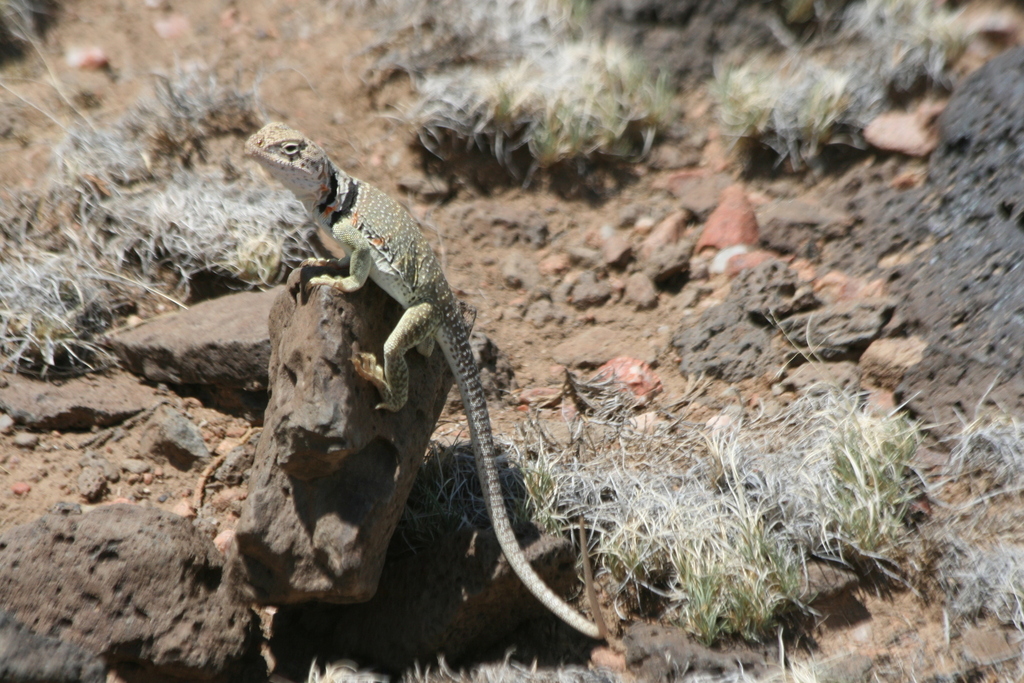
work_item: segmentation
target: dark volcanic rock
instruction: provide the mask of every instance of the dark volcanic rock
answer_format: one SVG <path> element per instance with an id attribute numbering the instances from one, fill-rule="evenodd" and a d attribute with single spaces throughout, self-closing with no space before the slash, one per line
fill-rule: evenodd
<path id="1" fill-rule="evenodd" d="M 264 292 L 242 292 L 199 303 L 185 311 L 154 319 L 133 329 L 112 336 L 109 341 L 114 351 L 130 371 L 155 382 L 214 385 L 252 391 L 264 389 L 267 385 L 267 371 L 270 349 L 267 316 L 280 287 Z"/>
<path id="2" fill-rule="evenodd" d="M 413 350 L 407 354 L 410 376 L 408 403 L 395 414 L 374 408 L 380 399 L 376 387 L 356 375 L 350 357 L 356 348 L 378 354 L 404 311 L 394 300 L 372 283 L 349 295 L 323 286 L 303 294 L 301 273 L 296 270 L 278 296 L 270 315 L 270 398 L 241 517 L 236 530 L 236 552 L 230 560 L 232 570 L 254 589 L 256 600 L 281 604 L 318 600 L 337 602 L 363 602 L 374 595 L 386 551 L 453 379 L 438 347 L 428 359 Z"/>
<path id="3" fill-rule="evenodd" d="M 165 460 L 177 468 L 183 470 L 189 469 L 195 461 L 210 458 L 201 430 L 184 415 L 166 405 L 160 407 L 150 418 L 141 436 L 139 448 L 141 452 L 156 460 Z"/>
<path id="4" fill-rule="evenodd" d="M 271 645 L 279 659 L 298 656 L 303 663 L 313 656 L 329 660 L 344 656 L 372 662 L 389 670 L 401 670 L 416 662 L 434 661 L 439 653 L 452 660 L 497 641 L 525 620 L 546 615 L 546 609 L 530 594 L 508 565 L 492 531 L 464 530 L 450 535 L 418 553 L 390 562 L 384 568 L 376 596 L 362 604 L 332 606 L 317 604 L 281 608 L 275 618 L 275 638 Z M 541 536 L 533 528 L 523 547 L 527 560 L 554 591 L 563 594 L 576 582 L 574 551 L 567 539 Z"/>
<path id="5" fill-rule="evenodd" d="M 126 667 L 152 679 L 161 674 L 190 680 L 209 680 L 219 677 L 250 653 L 254 642 L 253 617 L 246 604 L 237 602 L 222 580 L 222 559 L 214 545 L 194 528 L 189 520 L 161 510 L 130 505 L 111 505 L 83 515 L 46 515 L 32 523 L 12 528 L 0 536 L 0 604 L 33 631 L 57 637 L 102 655 L 110 666 Z"/>
<path id="6" fill-rule="evenodd" d="M 0 681 L 7 683 L 105 683 L 107 678 L 102 658 L 71 643 L 33 633 L 27 629 L 9 614 L 0 609 Z"/>
<path id="7" fill-rule="evenodd" d="M 730 382 L 738 381 L 776 370 L 780 367 L 784 360 L 783 356 L 772 344 L 773 330 L 752 322 L 740 304 L 731 300 L 726 303 L 708 308 L 696 323 L 684 323 L 671 342 L 681 356 L 680 369 L 687 374 L 697 374 L 701 373 Z"/>
<path id="8" fill-rule="evenodd" d="M 902 333 L 919 336 L 928 343 L 920 362 L 907 370 L 896 392 L 896 402 L 903 402 L 941 433 L 960 425 L 956 414 L 971 416 L 983 401 L 1015 414 L 1024 414 L 1024 266 L 1024 148 L 1024 48 L 1017 48 L 996 58 L 964 80 L 940 118 L 941 143 L 930 159 L 928 183 L 918 190 L 892 196 L 863 226 L 854 230 L 837 261 L 849 263 L 851 270 L 867 270 L 881 262 L 889 271 L 888 292 L 899 300 Z"/>
<path id="9" fill-rule="evenodd" d="M 112 371 L 112 372 L 56 381 L 41 381 L 18 375 L 5 375 L 0 387 L 0 410 L 7 413 L 17 422 L 34 429 L 47 430 L 87 429 L 95 425 L 102 427 L 119 423 L 156 403 L 158 398 L 154 389 L 143 384 L 127 373 Z"/>
<path id="10" fill-rule="evenodd" d="M 852 354 L 859 355 L 880 333 L 883 326 L 888 322 L 894 307 L 893 301 L 885 298 L 866 298 L 852 301 L 841 301 L 813 311 L 793 315 L 780 322 L 780 327 L 794 344 L 807 349 L 814 355 L 827 360 L 838 358 Z"/>
<path id="11" fill-rule="evenodd" d="M 810 283 L 802 282 L 795 271 L 782 262 L 773 259 L 743 271 L 734 281 L 730 289 L 730 299 L 738 299 L 747 313 L 766 324 L 783 319 L 791 315 L 817 307 L 820 303 L 814 294 Z"/>

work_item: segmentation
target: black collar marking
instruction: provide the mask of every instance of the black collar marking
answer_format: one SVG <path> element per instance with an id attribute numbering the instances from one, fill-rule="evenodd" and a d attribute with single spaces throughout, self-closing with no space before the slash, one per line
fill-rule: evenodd
<path id="1" fill-rule="evenodd" d="M 345 195 L 340 208 L 331 215 L 330 222 L 332 225 L 345 218 L 352 212 L 358 196 L 358 184 L 353 178 L 349 178 L 349 182 L 345 191 Z"/>
<path id="2" fill-rule="evenodd" d="M 321 214 L 334 202 L 337 196 L 338 186 L 337 171 L 332 169 L 330 173 L 329 188 L 329 192 L 322 202 L 316 207 Z"/>

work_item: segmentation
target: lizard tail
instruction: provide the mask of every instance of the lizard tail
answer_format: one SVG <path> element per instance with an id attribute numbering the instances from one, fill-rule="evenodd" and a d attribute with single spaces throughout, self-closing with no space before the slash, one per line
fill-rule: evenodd
<path id="1" fill-rule="evenodd" d="M 496 536 L 510 566 L 530 592 L 548 609 L 567 624 L 590 638 L 599 639 L 603 637 L 599 628 L 575 610 L 549 588 L 529 564 L 516 539 L 506 512 L 495 456 L 495 451 L 486 400 L 463 321 L 453 305 L 451 314 L 442 326 L 439 342 L 449 364 L 454 369 L 466 413 L 479 476 L 485 500 Z"/>

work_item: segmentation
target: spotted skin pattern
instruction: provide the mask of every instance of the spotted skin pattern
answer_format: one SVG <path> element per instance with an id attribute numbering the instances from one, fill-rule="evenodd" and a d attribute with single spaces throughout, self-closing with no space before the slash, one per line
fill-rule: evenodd
<path id="1" fill-rule="evenodd" d="M 376 386 L 382 399 L 377 408 L 397 412 L 407 401 L 409 376 L 404 354 L 413 348 L 428 357 L 437 343 L 455 375 L 464 404 L 479 475 L 493 528 L 508 562 L 530 592 L 563 621 L 590 638 L 603 638 L 605 630 L 583 617 L 547 587 L 526 560 L 512 530 L 503 502 L 487 404 L 469 342 L 468 330 L 455 297 L 432 250 L 411 215 L 393 199 L 375 187 L 350 176 L 333 164 L 321 147 L 284 123 L 270 123 L 247 140 L 245 154 L 259 162 L 272 176 L 289 188 L 315 218 L 328 245 L 334 247 L 338 260 L 311 259 L 302 265 L 340 265 L 347 258 L 349 270 L 348 276 L 320 275 L 309 279 L 309 286 L 331 286 L 348 293 L 360 289 L 370 278 L 405 308 L 404 314 L 384 345 L 383 368 L 372 353 L 358 353 L 351 359 L 358 374 Z"/>

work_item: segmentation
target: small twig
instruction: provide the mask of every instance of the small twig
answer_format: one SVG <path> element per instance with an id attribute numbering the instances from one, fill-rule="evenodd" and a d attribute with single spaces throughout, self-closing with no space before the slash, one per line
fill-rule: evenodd
<path id="1" fill-rule="evenodd" d="M 216 458 L 204 469 L 199 478 L 193 497 L 192 508 L 198 513 L 202 506 L 206 486 L 209 479 L 213 474 L 223 463 L 226 459 L 229 453 L 224 453 Z M 239 440 L 242 444 L 246 443 L 252 434 L 254 430 L 251 426 Z"/>
<path id="2" fill-rule="evenodd" d="M 608 640 L 608 631 L 598 602 L 590 560 L 587 536 L 583 516 L 579 516 L 579 531 L 586 593 L 601 640 Z"/>
<path id="3" fill-rule="evenodd" d="M 226 453 L 214 459 L 203 471 L 198 480 L 193 497 L 192 508 L 198 513 L 203 503 L 203 499 L 206 485 L 208 480 L 226 459 L 228 453 Z"/>

